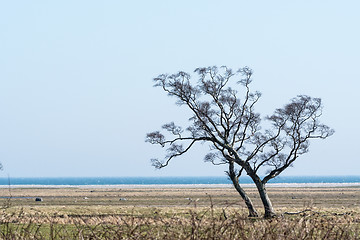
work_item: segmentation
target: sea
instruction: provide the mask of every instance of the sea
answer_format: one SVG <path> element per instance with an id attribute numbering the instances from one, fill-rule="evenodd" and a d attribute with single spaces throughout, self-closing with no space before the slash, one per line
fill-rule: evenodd
<path id="1" fill-rule="evenodd" d="M 116 185 L 182 185 L 231 184 L 231 181 L 225 176 L 210 176 L 208 177 L 43 177 L 39 178 L 29 177 L 24 178 L 18 177 L 14 177 L 0 178 L 0 187 L 22 185 L 43 185 L 59 186 L 63 185 L 70 186 Z M 285 183 L 288 184 L 316 184 L 327 183 L 332 184 L 353 183 L 360 184 L 360 176 L 280 176 L 272 180 L 268 183 L 281 184 Z M 251 184 L 252 180 L 248 177 L 240 177 L 240 183 L 245 184 Z"/>

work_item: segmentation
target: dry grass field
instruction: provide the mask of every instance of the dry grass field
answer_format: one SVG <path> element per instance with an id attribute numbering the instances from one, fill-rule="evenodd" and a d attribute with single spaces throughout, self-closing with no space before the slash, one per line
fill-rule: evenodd
<path id="1" fill-rule="evenodd" d="M 230 187 L 222 188 L 170 188 L 24 188 L 0 189 L 1 218 L 0 223 L 0 239 L 360 239 L 360 188 L 353 187 L 333 188 L 269 188 L 268 191 L 279 217 L 273 219 L 249 219 L 244 204 L 234 189 Z M 260 213 L 261 205 L 255 188 L 246 188 Z M 34 201 L 37 196 L 43 201 Z"/>

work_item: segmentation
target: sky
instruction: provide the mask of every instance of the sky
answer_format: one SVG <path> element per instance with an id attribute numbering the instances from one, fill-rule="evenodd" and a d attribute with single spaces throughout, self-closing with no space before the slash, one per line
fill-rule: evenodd
<path id="1" fill-rule="evenodd" d="M 172 121 L 185 124 L 190 113 L 186 108 L 175 106 L 175 99 L 169 97 L 158 88 L 153 88 L 153 78 L 162 73 L 174 73 L 180 70 L 192 73 L 195 68 L 217 65 L 225 65 L 234 69 L 247 66 L 254 70 L 252 89 L 260 91 L 263 95 L 256 109 L 265 116 L 299 94 L 322 98 L 324 106 L 322 122 L 334 128 L 336 132 L 331 138 L 312 142 L 308 153 L 300 157 L 292 168 L 285 171 L 282 175 L 360 175 L 360 163 L 358 147 L 360 133 L 358 96 L 360 88 L 360 63 L 359 1 L 305 0 L 288 1 L 284 0 L 264 1 L 223 0 L 171 1 L 166 0 L 138 1 L 109 0 L 105 1 L 80 0 L 74 1 L 16 0 L 0 2 L 0 161 L 3 166 L 0 177 L 82 177 L 173 176 L 223 176 L 225 169 L 202 161 L 207 148 L 200 144 L 187 154 L 174 160 L 167 168 L 156 170 L 151 166 L 150 159 L 163 156 L 163 149 L 144 142 L 146 133 L 160 129 L 163 124 Z"/>

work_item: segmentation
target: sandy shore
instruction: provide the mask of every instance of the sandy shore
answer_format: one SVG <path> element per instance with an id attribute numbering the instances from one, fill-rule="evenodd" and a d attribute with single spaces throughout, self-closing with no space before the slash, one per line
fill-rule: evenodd
<path id="1" fill-rule="evenodd" d="M 234 187 L 230 184 L 164 184 L 142 185 L 126 185 L 120 184 L 122 185 L 11 185 L 10 188 L 73 188 L 90 189 L 88 188 L 101 189 L 106 188 L 135 189 L 146 188 L 151 189 L 178 188 L 182 189 L 191 188 L 230 188 Z M 269 188 L 317 188 L 322 187 L 326 188 L 331 187 L 360 187 L 360 183 L 268 183 L 266 186 Z M 249 188 L 254 188 L 256 184 L 241 184 L 242 187 Z M 9 185 L 0 185 L 0 188 L 9 188 Z"/>

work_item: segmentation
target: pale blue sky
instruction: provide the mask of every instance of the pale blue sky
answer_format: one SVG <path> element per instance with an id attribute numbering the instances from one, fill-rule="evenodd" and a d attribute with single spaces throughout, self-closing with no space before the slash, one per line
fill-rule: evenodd
<path id="1" fill-rule="evenodd" d="M 261 91 L 263 96 L 257 109 L 267 114 L 286 103 L 295 95 L 304 94 L 322 98 L 325 106 L 322 121 L 336 130 L 336 134 L 327 140 L 313 142 L 309 153 L 299 158 L 294 167 L 285 172 L 286 175 L 360 175 L 360 163 L 358 149 L 360 130 L 359 118 L 360 62 L 360 2 L 356 0 L 332 1 L 328 0 L 260 1 L 186 1 L 117 1 L 113 0 L 101 1 L 55 1 L 0 1 L 0 161 L 5 166 L 0 176 L 24 177 L 73 176 L 200 176 L 223 175 L 223 169 L 203 162 L 203 154 L 207 151 L 201 145 L 183 157 L 174 160 L 170 166 L 162 170 L 154 170 L 148 159 L 161 156 L 162 150 L 144 142 L 146 133 L 160 128 L 162 124 L 171 121 L 181 123 L 190 113 L 184 108 L 180 108 L 159 89 L 153 87 L 152 78 L 161 73 L 172 73 L 179 70 L 191 71 L 198 67 L 213 65 L 225 65 L 235 68 L 249 66 L 255 71 L 253 89 Z"/>

